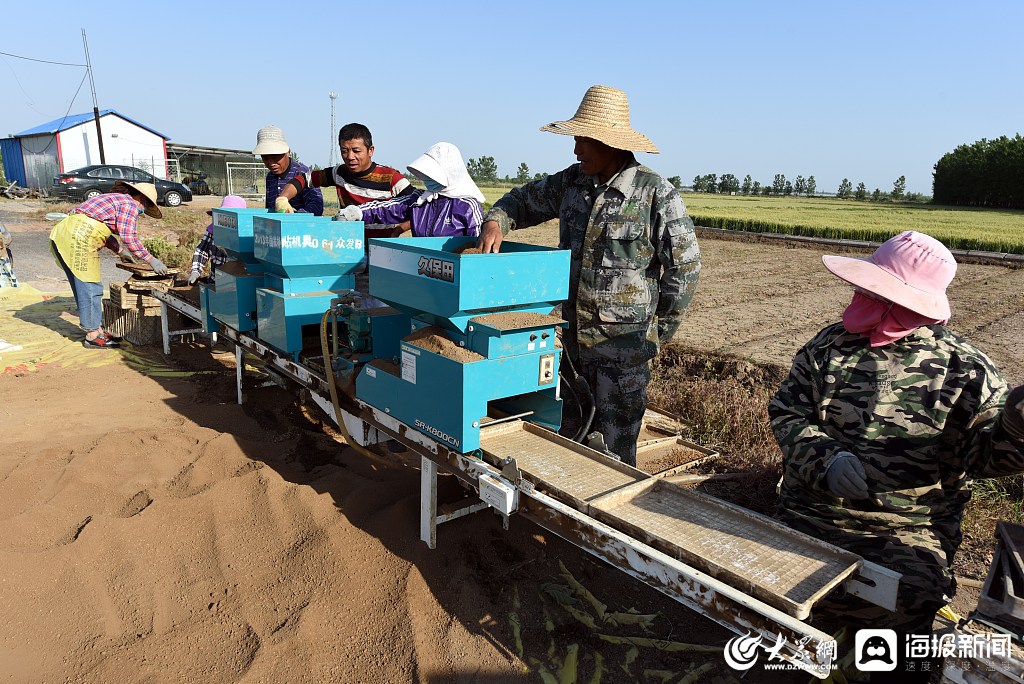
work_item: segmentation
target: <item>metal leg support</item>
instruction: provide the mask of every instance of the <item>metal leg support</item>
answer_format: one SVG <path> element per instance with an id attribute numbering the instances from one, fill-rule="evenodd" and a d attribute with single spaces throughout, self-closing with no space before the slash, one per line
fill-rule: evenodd
<path id="1" fill-rule="evenodd" d="M 170 355 L 170 343 L 169 320 L 169 313 L 167 304 L 161 300 L 160 309 L 161 307 L 161 329 L 163 348 L 164 355 Z"/>
<path id="2" fill-rule="evenodd" d="M 244 351 L 241 345 L 235 344 L 235 351 L 236 375 L 237 403 L 240 405 L 244 403 L 244 400 L 242 388 L 242 383 L 244 368 Z"/>
<path id="3" fill-rule="evenodd" d="M 436 549 L 436 528 L 437 522 L 436 518 L 437 500 L 437 464 L 421 455 L 421 517 L 420 524 L 421 540 L 425 542 L 430 549 Z"/>
<path id="4" fill-rule="evenodd" d="M 437 464 L 421 454 L 421 519 L 420 523 L 421 539 L 432 549 L 436 548 L 436 531 L 437 525 L 489 508 L 488 504 L 478 499 L 472 499 L 467 503 L 457 506 L 445 506 L 440 515 L 438 514 L 437 495 Z M 504 521 L 507 530 L 507 516 Z"/>

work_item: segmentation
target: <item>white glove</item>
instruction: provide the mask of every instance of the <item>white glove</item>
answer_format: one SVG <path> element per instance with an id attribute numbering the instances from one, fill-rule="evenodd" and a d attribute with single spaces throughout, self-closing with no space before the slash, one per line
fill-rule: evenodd
<path id="1" fill-rule="evenodd" d="M 842 451 L 835 455 L 826 472 L 826 478 L 829 489 L 835 497 L 853 500 L 864 499 L 868 497 L 869 493 L 864 467 L 857 456 L 850 452 Z"/>
<path id="2" fill-rule="evenodd" d="M 284 197 L 278 196 L 275 201 L 275 211 L 279 213 L 295 213 L 295 212 L 288 199 Z"/>
<path id="3" fill-rule="evenodd" d="M 356 221 L 362 220 L 362 211 L 357 205 L 349 205 L 339 210 L 338 217 L 339 220 Z"/>
<path id="4" fill-rule="evenodd" d="M 189 274 L 187 283 L 190 285 L 194 285 L 200 277 L 200 272 L 195 270 L 191 270 Z"/>
<path id="5" fill-rule="evenodd" d="M 149 263 L 155 273 L 162 276 L 168 274 L 168 267 L 161 261 L 157 257 L 153 257 Z"/>

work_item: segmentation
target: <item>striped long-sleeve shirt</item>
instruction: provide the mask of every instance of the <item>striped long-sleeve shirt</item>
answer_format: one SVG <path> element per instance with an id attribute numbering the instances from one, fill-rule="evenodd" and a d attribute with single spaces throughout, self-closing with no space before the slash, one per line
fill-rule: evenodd
<path id="1" fill-rule="evenodd" d="M 107 225 L 114 234 L 119 237 L 121 242 L 135 258 L 149 263 L 153 257 L 143 244 L 138 235 L 137 220 L 143 209 L 142 204 L 127 194 L 115 193 L 106 193 L 84 201 L 68 213 L 75 214 L 82 214 Z M 121 249 L 116 238 L 112 235 L 104 245 L 116 253 L 120 253 Z"/>
<path id="2" fill-rule="evenodd" d="M 407 179 L 396 169 L 373 163 L 366 170 L 358 173 L 352 173 L 343 165 L 296 175 L 291 182 L 296 190 L 300 192 L 307 188 L 314 188 L 335 186 L 338 194 L 340 206 L 359 205 L 377 201 L 385 201 L 391 198 L 405 196 L 412 192 L 413 188 Z"/>

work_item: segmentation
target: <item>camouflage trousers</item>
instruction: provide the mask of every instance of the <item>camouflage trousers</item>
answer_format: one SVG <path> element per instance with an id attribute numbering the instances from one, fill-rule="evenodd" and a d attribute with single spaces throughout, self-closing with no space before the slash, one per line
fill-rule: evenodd
<path id="1" fill-rule="evenodd" d="M 595 411 L 590 430 L 601 432 L 609 450 L 627 464 L 636 466 L 636 445 L 647 403 L 647 389 L 651 376 L 650 363 L 645 361 L 639 364 L 611 363 L 608 358 L 591 354 L 581 349 L 576 363 L 578 373 L 588 384 L 593 395 Z"/>

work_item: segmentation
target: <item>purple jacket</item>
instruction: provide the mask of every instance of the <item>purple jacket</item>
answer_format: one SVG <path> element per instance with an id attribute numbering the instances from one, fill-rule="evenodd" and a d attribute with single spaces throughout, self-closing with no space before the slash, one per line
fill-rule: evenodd
<path id="1" fill-rule="evenodd" d="M 360 206 L 364 223 L 371 224 L 395 224 L 411 220 L 412 236 L 419 237 L 479 236 L 482 220 L 482 210 L 480 204 L 474 199 L 451 198 L 437 194 L 432 201 L 416 204 L 425 191 L 417 190 L 411 194 L 384 201 L 365 204 Z"/>

